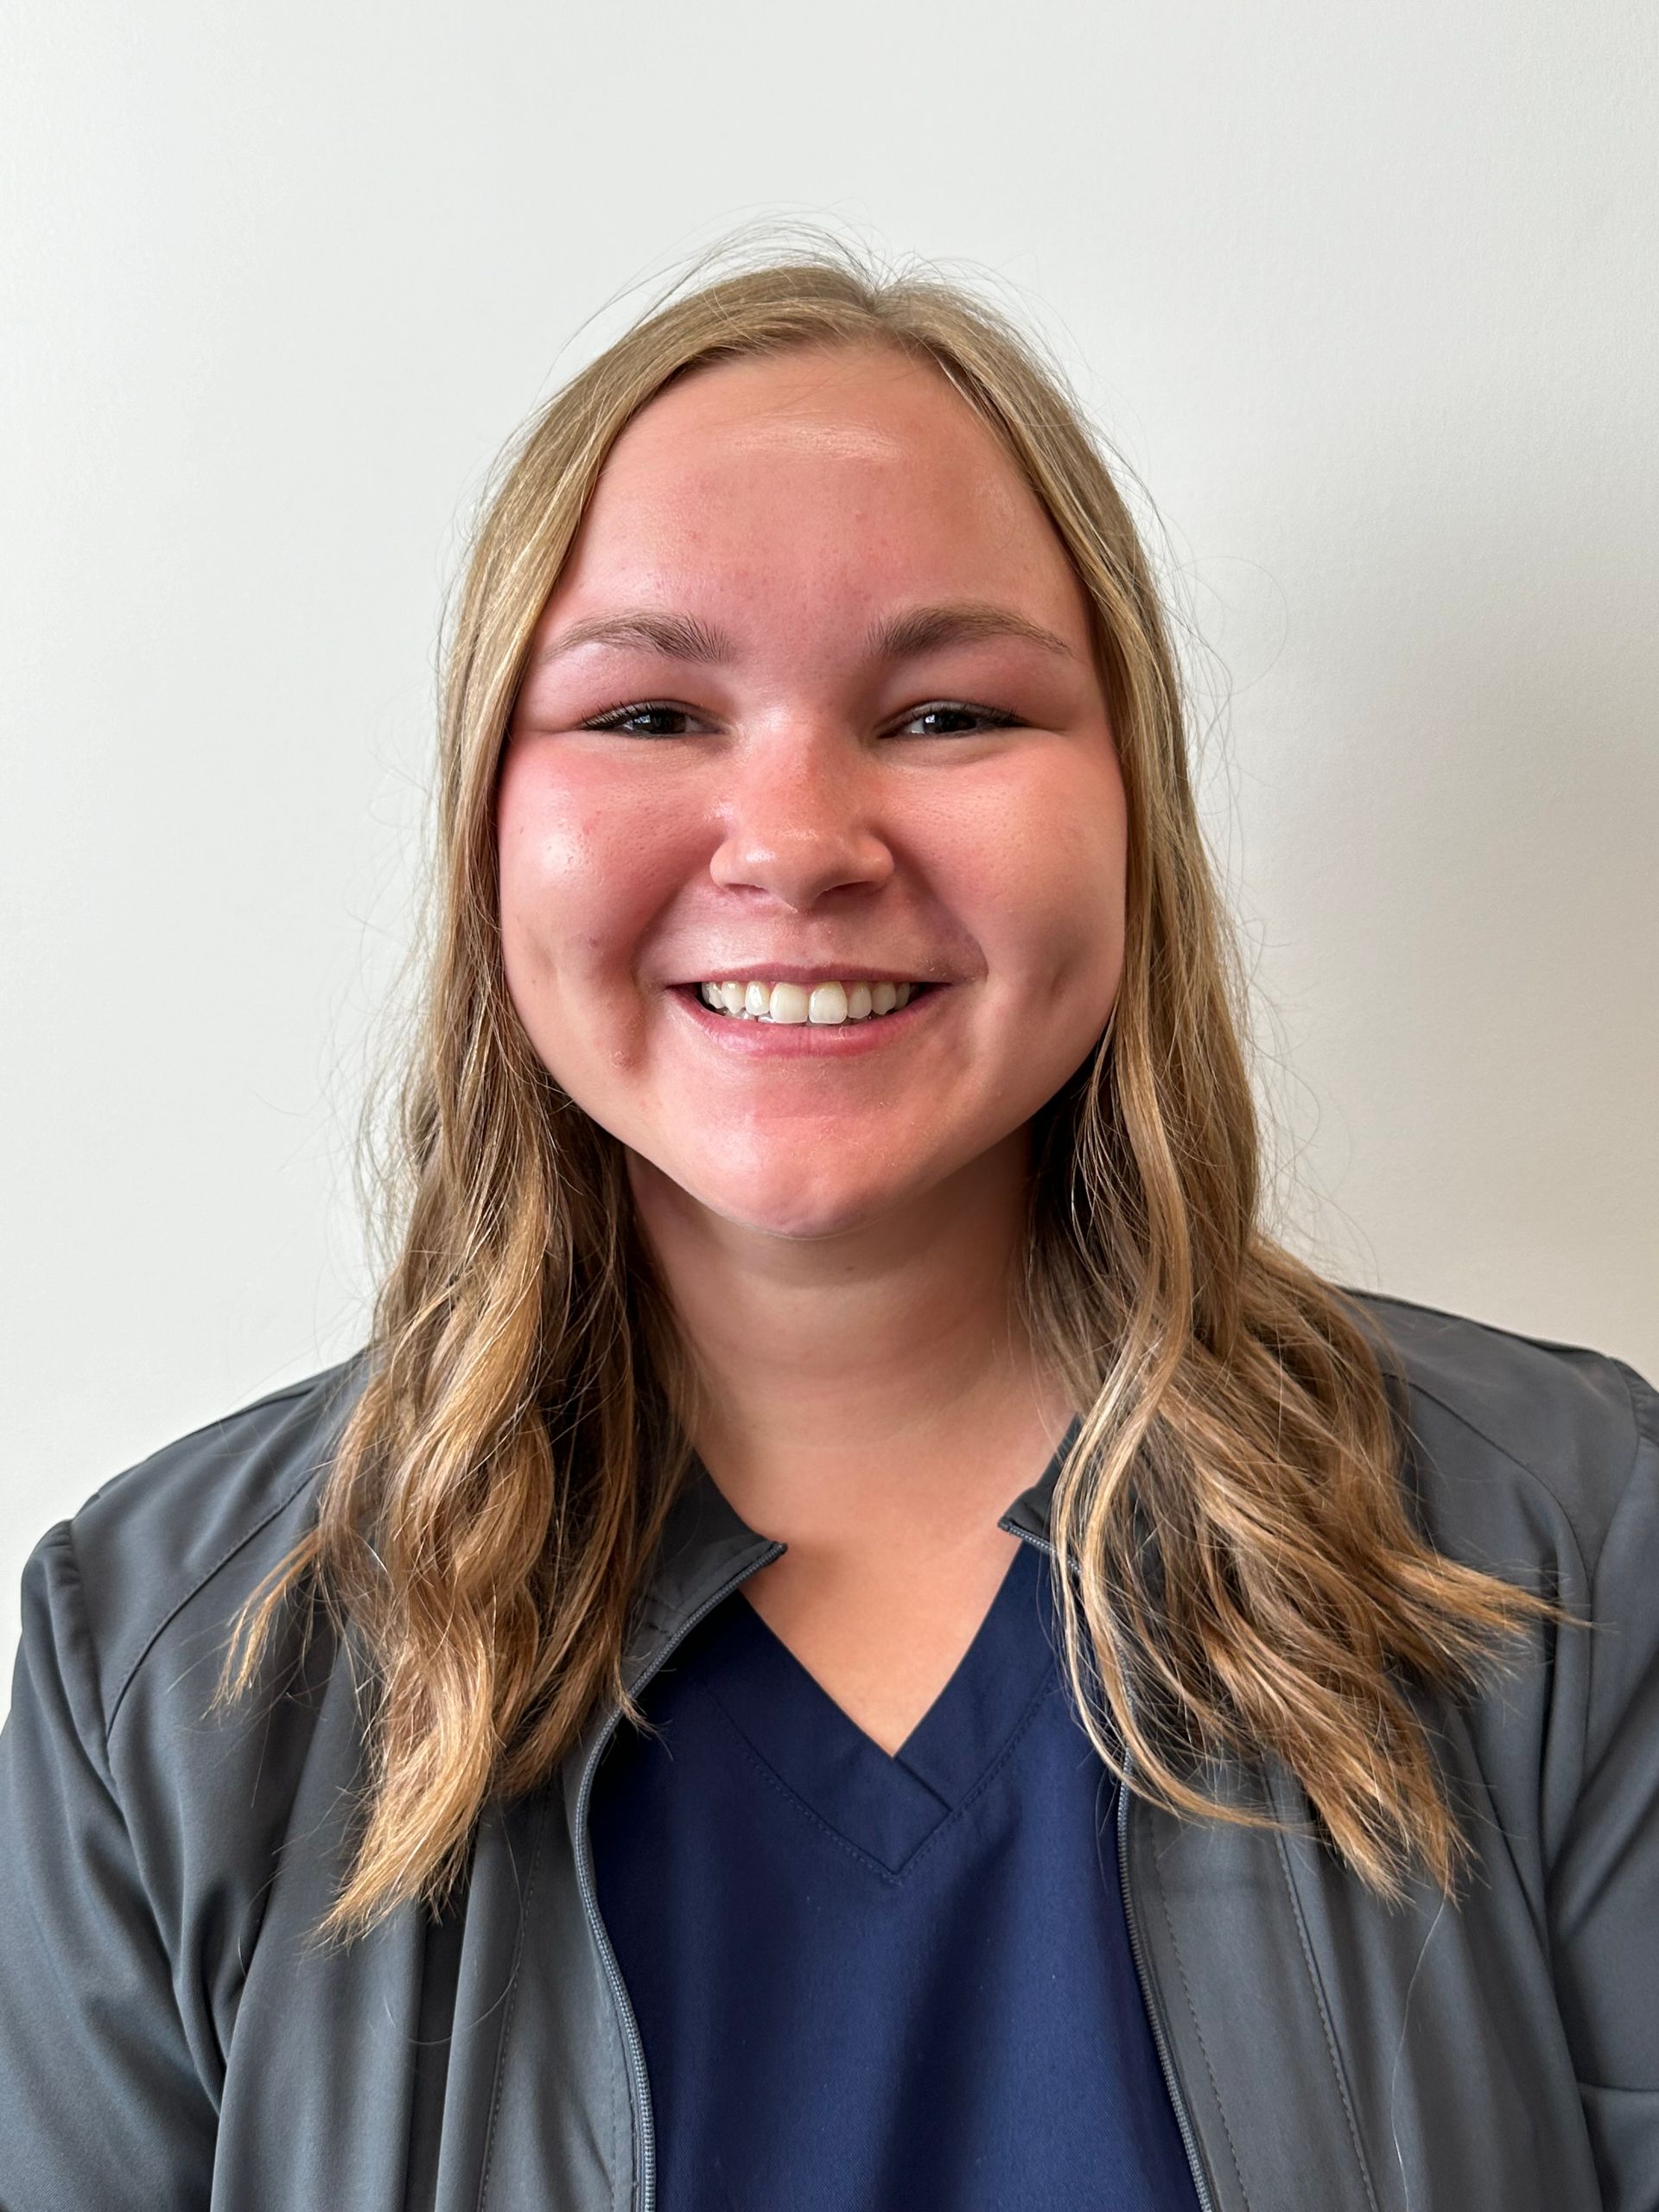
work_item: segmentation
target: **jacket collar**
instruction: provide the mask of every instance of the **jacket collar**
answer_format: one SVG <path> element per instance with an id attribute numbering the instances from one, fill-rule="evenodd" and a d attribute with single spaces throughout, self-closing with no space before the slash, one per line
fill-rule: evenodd
<path id="1" fill-rule="evenodd" d="M 998 1524 L 1027 1540 L 1046 1544 L 1049 1539 L 1052 1499 L 1060 1469 L 1081 1426 L 1081 1416 L 1073 1415 L 1042 1473 L 1033 1484 L 1017 1496 Z"/>
<path id="2" fill-rule="evenodd" d="M 699 1459 L 694 1458 L 668 1516 L 654 1560 L 639 1597 L 623 1662 L 624 1679 L 632 1695 L 702 1615 L 725 1593 L 787 1548 L 750 1527 L 725 1497 Z"/>
<path id="3" fill-rule="evenodd" d="M 699 1459 L 694 1457 L 680 1493 L 671 1510 L 655 1561 L 643 1589 L 624 1669 L 631 1693 L 656 1667 L 701 1615 L 759 1567 L 782 1555 L 787 1546 L 753 1529 L 733 1507 Z M 1017 1495 L 997 1524 L 1027 1541 L 1046 1541 L 1052 1493 L 1061 1464 L 1081 1423 L 1075 1415 L 1039 1478 Z"/>

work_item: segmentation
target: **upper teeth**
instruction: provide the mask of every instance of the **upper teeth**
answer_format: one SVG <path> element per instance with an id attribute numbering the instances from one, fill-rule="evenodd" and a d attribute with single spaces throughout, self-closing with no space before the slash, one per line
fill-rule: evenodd
<path id="1" fill-rule="evenodd" d="M 914 987 L 910 983 L 826 981 L 809 988 L 795 982 L 704 982 L 698 987 L 704 1002 L 717 1012 L 782 1023 L 834 1025 L 888 1013 L 906 1006 Z"/>

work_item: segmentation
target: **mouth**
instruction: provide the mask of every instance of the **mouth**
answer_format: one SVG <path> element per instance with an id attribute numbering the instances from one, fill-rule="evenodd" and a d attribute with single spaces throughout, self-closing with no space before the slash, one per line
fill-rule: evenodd
<path id="1" fill-rule="evenodd" d="M 708 981 L 683 988 L 694 990 L 702 1004 L 718 1016 L 771 1025 L 828 1027 L 886 1020 L 933 987 L 921 982 L 847 978 L 823 978 L 812 982 L 763 979 Z"/>
<path id="2" fill-rule="evenodd" d="M 836 1058 L 896 1041 L 928 1020 L 950 988 L 943 983 L 884 979 L 821 977 L 810 981 L 721 978 L 670 986 L 669 995 L 708 1039 L 730 1048 L 770 1054 L 825 1053 Z"/>

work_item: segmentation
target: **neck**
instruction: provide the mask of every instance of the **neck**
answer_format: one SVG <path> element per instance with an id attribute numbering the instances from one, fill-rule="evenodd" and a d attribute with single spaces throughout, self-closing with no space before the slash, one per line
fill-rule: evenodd
<path id="1" fill-rule="evenodd" d="M 1071 1414 L 1020 1325 L 1013 1292 L 1023 1252 L 1028 1153 L 1023 1132 L 939 1185 L 871 1223 L 811 1238 L 769 1235 L 715 1214 L 635 1154 L 629 1162 L 638 1217 L 702 1384 L 691 1440 L 716 1484 L 749 1525 L 793 1545 L 909 1540 L 925 1529 L 946 1543 L 961 1525 L 983 1527 L 1040 1472 Z"/>

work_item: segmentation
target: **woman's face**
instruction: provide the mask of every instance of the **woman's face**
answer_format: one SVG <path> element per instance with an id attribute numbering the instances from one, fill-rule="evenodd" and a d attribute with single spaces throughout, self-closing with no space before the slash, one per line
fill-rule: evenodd
<path id="1" fill-rule="evenodd" d="M 1041 506 L 994 437 L 939 372 L 892 351 L 819 349 L 696 369 L 639 412 L 614 446 L 535 637 L 504 755 L 497 802 L 501 924 L 510 995 L 541 1059 L 578 1105 L 704 1208 L 760 1230 L 799 1238 L 858 1227 L 1015 1145 L 1030 1117 L 1090 1052 L 1108 1019 L 1122 976 L 1126 839 L 1125 798 L 1081 587 Z M 703 985 L 768 1018 L 707 1004 Z"/>

